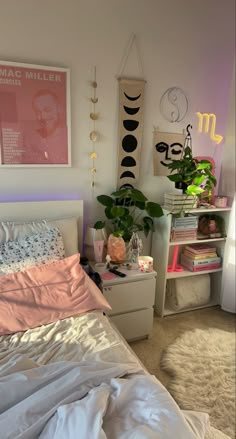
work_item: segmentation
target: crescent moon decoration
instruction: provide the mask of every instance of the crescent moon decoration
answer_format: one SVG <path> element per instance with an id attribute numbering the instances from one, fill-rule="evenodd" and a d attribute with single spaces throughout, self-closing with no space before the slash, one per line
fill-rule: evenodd
<path id="1" fill-rule="evenodd" d="M 132 135 L 127 135 L 123 138 L 122 143 L 122 147 L 125 152 L 130 153 L 134 152 L 136 150 L 138 142 L 137 141 L 136 137 Z"/>
<path id="2" fill-rule="evenodd" d="M 124 178 L 131 178 L 135 179 L 135 175 L 130 171 L 126 171 L 122 173 L 120 177 L 121 179 Z"/>
<path id="3" fill-rule="evenodd" d="M 136 130 L 139 125 L 139 122 L 135 120 L 127 119 L 128 120 L 124 120 L 123 123 L 124 128 L 128 131 L 132 131 Z"/>
<path id="4" fill-rule="evenodd" d="M 141 93 L 137 96 L 133 97 L 128 95 L 124 92 L 124 94 L 128 100 L 129 99 L 131 101 L 135 101 L 139 99 L 141 97 Z"/>
<path id="5" fill-rule="evenodd" d="M 99 137 L 97 132 L 96 131 L 92 131 L 89 136 L 91 141 L 95 142 L 98 140 L 98 136 Z"/>
<path id="6" fill-rule="evenodd" d="M 123 106 L 127 114 L 132 115 L 133 115 L 137 114 L 140 108 L 141 107 L 132 108 L 125 106 Z"/>
<path id="7" fill-rule="evenodd" d="M 185 92 L 181 88 L 177 87 L 171 87 L 165 91 L 161 97 L 160 102 L 160 110 L 162 115 L 164 119 L 172 123 L 175 122 L 179 122 L 183 120 L 188 110 L 188 101 Z"/>
<path id="8" fill-rule="evenodd" d="M 97 120 L 99 116 L 98 113 L 91 112 L 90 114 L 90 118 L 93 120 Z"/>
<path id="9" fill-rule="evenodd" d="M 121 186 L 120 185 L 120 189 L 125 188 L 132 188 L 130 189 L 134 188 L 134 186 L 130 184 L 126 184 L 128 183 L 124 184 Z"/>
<path id="10" fill-rule="evenodd" d="M 123 158 L 121 162 L 121 166 L 128 167 L 134 167 L 136 166 L 136 162 L 134 158 L 130 156 L 127 156 Z"/>

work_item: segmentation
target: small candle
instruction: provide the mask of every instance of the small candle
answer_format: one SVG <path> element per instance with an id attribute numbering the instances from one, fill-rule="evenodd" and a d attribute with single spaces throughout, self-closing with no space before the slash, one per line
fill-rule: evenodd
<path id="1" fill-rule="evenodd" d="M 153 270 L 153 258 L 149 256 L 140 256 L 139 259 L 139 267 L 140 271 L 145 272 L 152 272 Z"/>
<path id="2" fill-rule="evenodd" d="M 215 196 L 215 198 L 214 203 L 216 207 L 222 208 L 227 207 L 227 197 L 222 195 L 220 196 Z"/>

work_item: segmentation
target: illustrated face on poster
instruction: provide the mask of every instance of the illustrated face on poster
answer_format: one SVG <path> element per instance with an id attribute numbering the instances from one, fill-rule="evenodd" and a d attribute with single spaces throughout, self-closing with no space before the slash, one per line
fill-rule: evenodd
<path id="1" fill-rule="evenodd" d="M 28 166 L 70 166 L 70 143 L 69 108 L 68 104 L 69 100 L 68 92 L 69 80 L 67 69 L 61 69 L 13 63 L 0 63 L 0 98 L 1 166 Z"/>
<path id="2" fill-rule="evenodd" d="M 185 136 L 184 134 L 176 133 L 166 133 L 155 131 L 153 140 L 154 146 L 154 176 L 166 176 L 170 174 L 170 171 L 167 166 L 173 160 L 177 160 L 181 158 L 183 153 L 184 144 Z"/>

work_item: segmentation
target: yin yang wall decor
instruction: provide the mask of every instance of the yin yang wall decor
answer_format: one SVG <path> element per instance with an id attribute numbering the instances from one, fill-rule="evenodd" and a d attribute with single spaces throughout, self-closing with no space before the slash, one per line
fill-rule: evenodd
<path id="1" fill-rule="evenodd" d="M 185 92 L 179 87 L 171 87 L 165 91 L 161 97 L 160 102 L 160 110 L 162 115 L 164 119 L 171 123 L 178 122 L 182 121 L 186 115 L 188 110 L 188 100 Z"/>
<path id="2" fill-rule="evenodd" d="M 118 145 L 118 171 L 117 184 L 118 188 L 124 185 L 136 186 L 139 178 L 140 162 L 143 128 L 143 112 L 144 98 L 145 80 L 138 80 L 121 78 L 119 81 L 119 122 Z"/>
<path id="3" fill-rule="evenodd" d="M 154 176 L 167 176 L 171 173 L 167 166 L 172 160 L 176 160 L 181 159 L 185 145 L 185 132 L 181 133 L 173 133 L 161 132 L 155 129 L 153 136 L 153 158 Z"/>

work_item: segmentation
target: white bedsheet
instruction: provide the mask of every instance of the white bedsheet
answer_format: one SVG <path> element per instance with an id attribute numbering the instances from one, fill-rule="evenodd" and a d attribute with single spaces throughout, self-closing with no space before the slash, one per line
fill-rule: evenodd
<path id="1" fill-rule="evenodd" d="M 71 318 L 10 336 L 0 337 L 0 439 L 102 439 L 106 438 L 113 439 L 149 439 L 204 439 L 208 426 L 208 415 L 203 414 L 182 412 L 167 391 L 157 379 L 145 372 L 136 358 L 122 341 L 110 324 L 108 319 L 99 312 L 92 312 L 76 318 Z"/>
<path id="2" fill-rule="evenodd" d="M 6 362 L 7 358 L 13 354 L 25 354 L 36 362 L 41 365 L 63 360 L 74 361 L 108 361 L 125 363 L 127 362 L 137 362 L 135 358 L 123 343 L 119 335 L 115 332 L 110 323 L 108 318 L 99 311 L 95 311 L 78 316 L 69 318 L 23 332 L 8 336 L 0 337 L 0 365 L 2 360 Z"/>
<path id="3" fill-rule="evenodd" d="M 204 438 L 205 430 L 201 436 L 196 436 L 190 428 L 184 416 L 166 390 L 156 379 L 147 374 L 137 373 L 142 371 L 133 364 L 118 364 L 110 362 L 63 362 L 53 363 L 43 366 L 38 366 L 26 357 L 21 356 L 12 362 L 9 358 L 8 367 L 4 368 L 3 374 L 0 379 L 0 430 L 2 439 L 32 439 L 37 437 L 41 439 L 76 438 L 86 439 L 107 438 L 147 438 L 188 439 Z M 207 424 L 207 414 L 203 420 Z"/>

